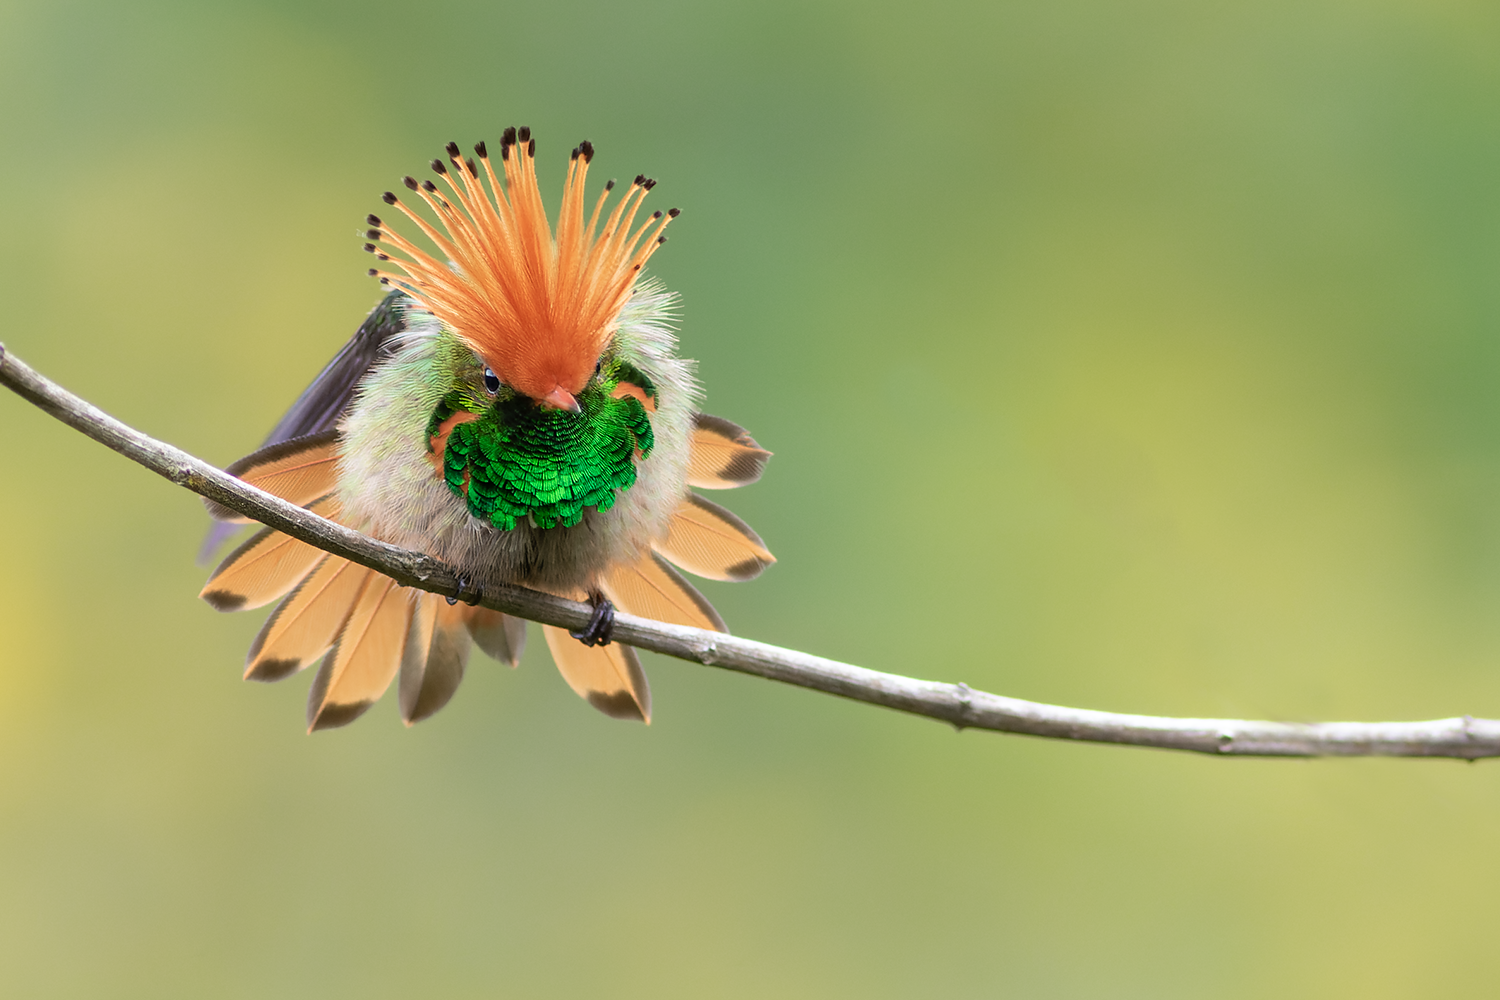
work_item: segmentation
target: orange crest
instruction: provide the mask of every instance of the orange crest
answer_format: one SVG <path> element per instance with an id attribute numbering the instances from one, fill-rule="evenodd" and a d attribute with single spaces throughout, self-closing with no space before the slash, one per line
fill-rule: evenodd
<path id="1" fill-rule="evenodd" d="M 665 239 L 662 230 L 679 212 L 655 213 L 631 234 L 638 208 L 655 182 L 639 175 L 599 228 L 600 216 L 614 181 L 607 184 L 584 223 L 584 184 L 594 147 L 586 141 L 572 151 L 555 238 L 545 213 L 534 173 L 535 142 L 527 128 L 509 128 L 500 141 L 505 186 L 496 179 L 484 142 L 474 148 L 490 186 L 487 193 L 474 160 L 463 160 L 455 143 L 446 146 L 452 170 L 439 160 L 431 161 L 451 197 L 430 181 L 404 180 L 438 216 L 441 232 L 388 191 L 383 198 L 410 218 L 453 265 L 437 260 L 371 216 L 369 238 L 401 253 L 408 259 L 393 257 L 371 242 L 365 248 L 401 268 L 405 275 L 374 269 L 369 273 L 403 290 L 466 342 L 505 383 L 535 400 L 570 398 L 586 385 L 648 258 Z"/>

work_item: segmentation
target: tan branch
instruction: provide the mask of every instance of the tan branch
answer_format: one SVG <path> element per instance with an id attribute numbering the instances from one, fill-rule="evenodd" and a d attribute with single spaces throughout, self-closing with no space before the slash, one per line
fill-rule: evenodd
<path id="1" fill-rule="evenodd" d="M 1128 715 L 1041 704 L 977 691 L 960 684 L 926 681 L 872 670 L 724 634 L 668 624 L 619 613 L 613 637 L 638 648 L 753 675 L 948 722 L 954 726 L 1074 740 L 1186 750 L 1226 756 L 1423 756 L 1473 759 L 1500 755 L 1500 721 L 1466 717 L 1417 722 L 1306 724 Z M 176 448 L 138 432 L 35 372 L 0 345 L 0 383 L 74 428 L 175 483 L 296 538 L 390 576 L 403 585 L 458 597 L 459 582 L 452 568 L 424 554 L 398 548 L 329 521 L 253 487 Z M 498 611 L 557 626 L 580 630 L 591 616 L 589 607 L 518 587 L 487 588 L 480 603 Z"/>

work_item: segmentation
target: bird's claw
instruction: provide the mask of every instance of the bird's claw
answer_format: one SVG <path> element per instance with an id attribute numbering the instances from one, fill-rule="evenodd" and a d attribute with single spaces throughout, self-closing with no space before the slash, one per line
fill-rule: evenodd
<path id="1" fill-rule="evenodd" d="M 456 579 L 457 584 L 456 593 L 452 596 L 445 596 L 446 603 L 451 606 L 462 600 L 470 606 L 476 606 L 482 601 L 483 595 L 482 585 L 474 585 L 472 601 L 465 594 L 469 587 L 471 582 L 467 575 L 459 575 Z"/>
<path id="2" fill-rule="evenodd" d="M 585 646 L 606 645 L 611 641 L 611 635 L 615 619 L 615 609 L 611 602 L 601 595 L 596 595 L 593 601 L 593 613 L 587 626 L 583 630 L 569 632 L 570 636 L 582 642 Z"/>

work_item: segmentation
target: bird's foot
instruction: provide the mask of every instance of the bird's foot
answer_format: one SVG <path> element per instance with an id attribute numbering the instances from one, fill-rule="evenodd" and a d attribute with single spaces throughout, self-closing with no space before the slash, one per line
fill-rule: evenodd
<path id="1" fill-rule="evenodd" d="M 471 582 L 468 576 L 460 574 L 456 577 L 457 586 L 456 593 L 452 596 L 445 596 L 446 602 L 451 606 L 462 600 L 471 607 L 479 604 L 483 597 L 482 585 L 474 584 L 471 600 L 466 593 L 469 589 Z"/>
<path id="2" fill-rule="evenodd" d="M 583 630 L 569 632 L 570 636 L 582 642 L 585 646 L 606 645 L 611 641 L 611 635 L 615 619 L 615 609 L 611 602 L 600 593 L 596 592 L 590 595 L 593 611 L 590 621 Z"/>

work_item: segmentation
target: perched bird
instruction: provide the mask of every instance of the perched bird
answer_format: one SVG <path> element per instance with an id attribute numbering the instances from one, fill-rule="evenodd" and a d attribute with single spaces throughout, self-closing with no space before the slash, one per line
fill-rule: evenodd
<path id="1" fill-rule="evenodd" d="M 692 363 L 675 357 L 671 321 L 676 297 L 642 274 L 677 209 L 635 223 L 654 181 L 638 175 L 611 209 L 611 180 L 588 210 L 584 189 L 594 148 L 586 141 L 571 152 L 555 233 L 544 210 L 535 175 L 535 142 L 527 128 L 509 128 L 498 146 L 503 184 L 483 142 L 465 159 L 453 142 L 432 166 L 441 183 L 403 179 L 416 201 L 383 195 L 438 251 L 435 257 L 372 214 L 364 247 L 383 263 L 369 272 L 391 290 L 256 451 L 228 468 L 245 481 L 379 539 L 430 554 L 454 566 L 474 594 L 493 583 L 513 583 L 594 604 L 593 622 L 581 633 L 543 627 L 554 660 L 570 687 L 607 715 L 650 722 L 650 691 L 634 650 L 608 639 L 615 606 L 636 615 L 721 631 L 725 626 L 710 604 L 677 569 L 715 580 L 752 579 L 774 560 L 759 537 L 734 515 L 690 490 L 738 487 L 758 479 L 769 456 L 741 427 L 701 413 Z M 399 674 L 400 713 L 408 725 L 442 708 L 460 683 L 472 645 L 513 666 L 521 656 L 526 622 L 417 590 L 270 529 L 241 544 L 212 574 L 200 595 L 219 611 L 246 610 L 280 600 L 247 654 L 246 679 L 277 681 L 323 658 L 307 703 L 309 731 L 347 724 L 365 711 Z M 209 504 L 216 519 L 244 524 L 235 512 Z M 210 533 L 211 548 L 232 526 Z"/>

